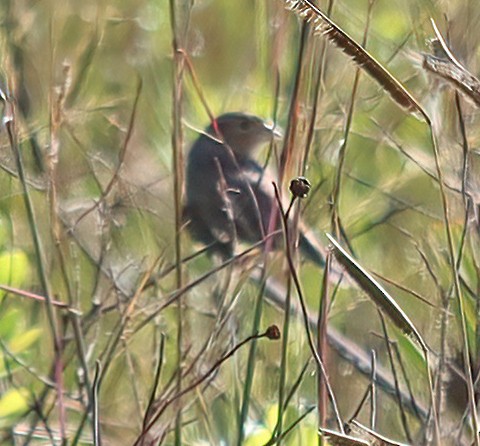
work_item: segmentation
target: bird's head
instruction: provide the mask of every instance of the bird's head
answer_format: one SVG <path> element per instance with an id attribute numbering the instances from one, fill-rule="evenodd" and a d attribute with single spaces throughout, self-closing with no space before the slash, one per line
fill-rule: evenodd
<path id="1" fill-rule="evenodd" d="M 214 120 L 207 130 L 209 134 L 220 137 L 235 153 L 238 157 L 249 157 L 254 150 L 259 146 L 272 140 L 272 138 L 281 137 L 281 133 L 278 129 L 255 116 L 238 112 L 233 112 L 221 115 Z"/>

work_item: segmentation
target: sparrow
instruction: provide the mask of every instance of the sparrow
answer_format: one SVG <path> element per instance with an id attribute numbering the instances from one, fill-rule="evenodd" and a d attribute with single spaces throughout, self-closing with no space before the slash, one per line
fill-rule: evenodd
<path id="1" fill-rule="evenodd" d="M 189 152 L 186 167 L 186 194 L 183 217 L 193 238 L 208 246 L 209 250 L 221 255 L 225 260 L 232 257 L 239 242 L 254 244 L 265 239 L 273 231 L 269 226 L 276 199 L 273 186 L 275 175 L 268 169 L 264 169 L 254 158 L 255 150 L 281 136 L 281 132 L 258 117 L 240 112 L 230 112 L 217 117 L 194 142 Z M 299 247 L 311 260 L 320 265 L 324 266 L 324 258 L 319 245 L 307 231 L 301 228 L 299 235 Z M 281 221 L 278 217 L 274 231 L 281 229 Z M 278 246 L 281 234 L 274 241 L 274 246 Z"/>

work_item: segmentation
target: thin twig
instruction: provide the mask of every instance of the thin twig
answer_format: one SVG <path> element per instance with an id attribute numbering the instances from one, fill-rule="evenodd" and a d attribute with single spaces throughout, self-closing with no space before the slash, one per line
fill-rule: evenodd
<path id="1" fill-rule="evenodd" d="M 322 373 L 339 430 L 343 433 L 343 425 L 334 394 L 324 365 L 315 346 L 315 342 L 310 329 L 308 312 L 306 306 L 300 282 L 293 261 L 291 249 L 291 243 L 289 235 L 288 221 L 285 214 L 276 183 L 273 183 L 276 198 L 281 214 L 282 219 L 286 250 L 286 256 L 290 271 L 298 296 L 300 305 L 302 310 L 302 314 L 308 342 L 311 352 L 321 373 Z"/>

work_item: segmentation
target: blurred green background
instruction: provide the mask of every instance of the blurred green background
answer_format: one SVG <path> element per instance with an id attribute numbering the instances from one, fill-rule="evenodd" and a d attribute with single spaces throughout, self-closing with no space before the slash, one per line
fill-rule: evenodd
<path id="1" fill-rule="evenodd" d="M 6 131 L 0 132 L 0 284 L 43 295 L 38 266 L 44 264 L 52 298 L 68 305 L 71 310 L 56 309 L 56 324 L 62 343 L 63 392 L 65 444 L 92 444 L 90 392 L 97 359 L 105 370 L 98 399 L 103 444 L 132 444 L 139 434 L 153 382 L 162 336 L 166 342 L 158 395 L 172 395 L 177 367 L 177 308 L 158 309 L 180 285 L 171 267 L 175 262 L 175 182 L 181 185 L 181 170 L 174 172 L 172 138 L 175 85 L 181 89 L 181 134 L 175 147 L 180 160 L 209 118 L 199 91 L 214 115 L 235 110 L 256 114 L 287 129 L 294 115 L 297 122 L 285 180 L 302 173 L 313 183 L 313 193 L 301 204 L 303 217 L 326 247 L 325 231 L 333 231 L 331 199 L 342 144 L 347 137 L 338 212 L 355 256 L 367 268 L 392 281 L 385 284 L 434 350 L 462 370 L 458 316 L 453 294 L 444 219 L 428 126 L 419 117 L 402 110 L 373 79 L 361 72 L 357 92 L 352 93 L 357 68 L 347 55 L 310 31 L 303 46 L 303 60 L 299 62 L 302 24 L 281 0 L 63 1 L 4 0 L 1 4 L 1 83 L 16 100 L 16 131 L 36 220 L 29 220 L 15 158 Z M 478 203 L 478 113 L 473 104 L 422 68 L 422 53 L 431 53 L 429 42 L 434 36 L 430 18 L 434 18 L 456 57 L 474 74 L 478 70 L 480 10 L 476 1 L 374 0 L 369 14 L 369 0 L 321 1 L 316 3 L 359 43 L 370 21 L 366 47 L 411 93 L 431 118 L 439 148 L 456 251 L 465 300 L 472 365 L 477 371 L 478 223 L 467 203 Z M 0 292 L 0 424 L 2 444 L 61 444 L 62 416 L 54 386 L 52 328 L 45 305 L 20 294 Z M 183 296 L 183 368 L 190 371 L 186 381 L 202 375 L 230 347 L 250 334 L 258 287 L 248 282 L 240 267 L 214 274 Z M 243 348 L 219 370 L 208 388 L 201 385 L 182 400 L 183 444 L 235 444 L 248 348 Z M 255 376 L 244 444 L 258 445 L 267 443 L 276 421 L 281 343 L 263 340 L 258 345 Z M 329 310 L 328 322 L 367 353 L 375 347 L 381 363 L 389 370 L 381 326 L 374 306 L 365 294 L 356 287 L 340 290 Z M 290 328 L 286 381 L 290 389 L 306 364 L 306 372 L 288 404 L 285 426 L 316 404 L 316 371 L 299 317 Z M 332 353 L 326 363 L 344 420 L 352 416 L 368 383 L 351 364 Z M 407 442 L 396 401 L 379 391 L 378 431 Z M 441 390 L 444 445 L 467 404 L 461 383 L 450 400 Z M 397 332 L 410 378 L 419 400 L 428 407 L 429 398 L 422 364 Z M 306 262 L 298 267 L 312 315 L 318 310 L 322 272 Z M 314 411 L 287 436 L 285 444 L 315 444 L 317 419 Z M 182 285 L 215 268 L 213 259 L 201 255 L 183 266 Z M 184 64 L 181 84 L 175 82 L 172 20 L 173 8 L 177 43 L 196 75 Z M 171 407 L 155 426 L 164 444 L 173 444 L 174 411 Z M 283 312 L 266 306 L 261 325 L 283 324 Z M 220 301 L 232 303 L 229 321 L 221 328 L 215 321 Z M 132 299 L 146 274 L 152 267 L 159 280 Z M 273 260 L 271 274 L 280 279 L 287 277 L 281 252 Z M 266 149 L 257 156 L 275 170 L 282 148 L 280 144 L 269 158 Z M 306 172 L 301 165 L 310 123 L 315 123 Z M 181 231 L 182 257 L 201 249 Z M 427 444 L 417 419 L 408 414 L 414 440 Z M 39 260 L 33 242 L 33 226 L 38 232 L 43 251 Z M 449 370 L 439 376 L 444 386 L 456 384 Z M 345 133 L 348 111 L 354 101 L 351 128 Z M 468 171 L 464 173 L 464 148 L 468 153 Z M 434 305 L 424 305 L 415 293 Z M 299 100 L 291 109 L 293 93 Z"/>

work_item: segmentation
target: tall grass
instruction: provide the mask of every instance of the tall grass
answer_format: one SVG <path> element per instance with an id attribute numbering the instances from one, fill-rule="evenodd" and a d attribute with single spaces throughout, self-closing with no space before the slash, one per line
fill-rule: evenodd
<path id="1" fill-rule="evenodd" d="M 477 415 L 479 255 L 478 126 L 476 74 L 479 37 L 476 28 L 480 12 L 475 2 L 278 0 L 121 2 L 3 2 L 1 12 L 3 130 L 0 134 L 0 416 L 2 444 L 229 444 L 256 445 L 339 444 L 348 435 L 373 445 L 379 435 L 411 444 L 480 444 Z M 258 154 L 258 161 L 277 172 L 278 207 L 289 201 L 289 179 L 302 174 L 313 184 L 309 195 L 282 212 L 285 247 L 274 251 L 257 246 L 239 245 L 237 256 L 222 263 L 189 238 L 182 220 L 184 156 L 198 133 L 216 114 L 237 109 L 275 120 L 284 129 L 285 139 Z M 295 230 L 301 220 L 310 227 L 328 252 L 327 232 L 335 235 L 325 271 L 296 255 Z"/>

